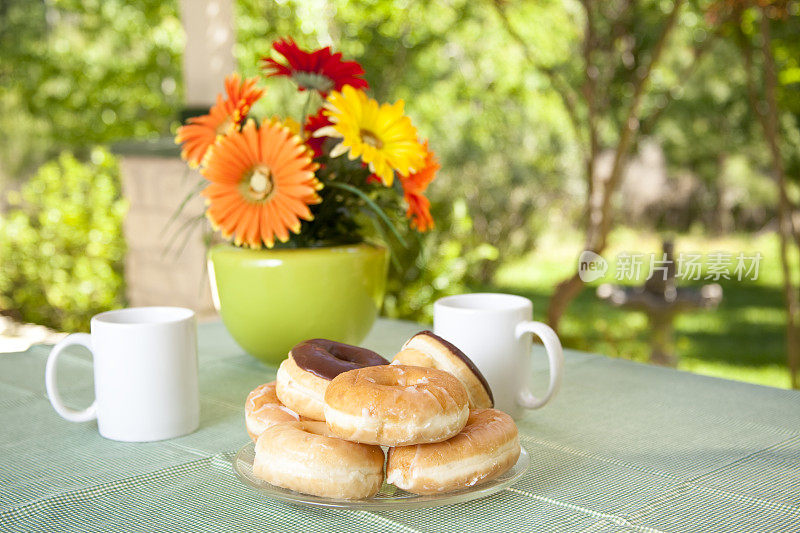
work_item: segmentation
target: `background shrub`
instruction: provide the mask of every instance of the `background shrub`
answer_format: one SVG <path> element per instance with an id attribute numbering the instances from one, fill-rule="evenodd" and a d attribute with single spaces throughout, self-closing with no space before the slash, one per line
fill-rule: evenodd
<path id="1" fill-rule="evenodd" d="M 12 207 L 0 220 L 0 309 L 16 318 L 66 331 L 88 330 L 89 320 L 96 313 L 124 305 L 123 259 L 126 248 L 121 227 L 127 204 L 121 197 L 118 163 L 106 149 L 94 148 L 90 153 L 90 160 L 84 164 L 68 152 L 62 153 L 57 160 L 46 164 L 20 190 L 9 193 L 7 200 Z"/>

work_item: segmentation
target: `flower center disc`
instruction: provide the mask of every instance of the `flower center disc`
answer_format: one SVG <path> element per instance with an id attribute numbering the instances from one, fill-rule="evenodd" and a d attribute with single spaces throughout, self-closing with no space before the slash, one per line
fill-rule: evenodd
<path id="1" fill-rule="evenodd" d="M 273 184 L 270 169 L 263 167 L 259 167 L 252 172 L 249 181 L 249 187 L 248 191 L 251 197 L 256 200 L 263 200 L 272 192 Z"/>
<path id="2" fill-rule="evenodd" d="M 298 85 L 304 88 L 317 90 L 326 93 L 332 89 L 335 85 L 333 81 L 326 76 L 315 72 L 297 71 L 292 71 L 292 77 Z"/>
<path id="3" fill-rule="evenodd" d="M 378 136 L 371 131 L 366 129 L 361 129 L 360 132 L 363 141 L 367 144 L 377 149 L 381 149 L 383 145 L 382 141 L 378 137 Z"/>

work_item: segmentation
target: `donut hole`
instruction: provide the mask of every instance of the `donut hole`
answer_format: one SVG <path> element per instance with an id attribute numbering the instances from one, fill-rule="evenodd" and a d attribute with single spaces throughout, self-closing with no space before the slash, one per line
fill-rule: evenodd
<path id="1" fill-rule="evenodd" d="M 392 394 L 400 392 L 413 394 L 417 401 L 429 401 L 440 410 L 445 410 L 454 403 L 454 399 L 443 385 L 438 377 L 431 376 L 431 368 L 418 367 L 403 365 L 390 365 L 379 371 L 374 371 L 370 369 L 363 369 L 359 374 L 359 379 L 366 381 L 376 388 L 383 389 Z M 369 413 L 374 414 L 370 407 Z M 437 369 L 432 372 L 439 372 Z M 396 401 L 401 401 L 398 397 Z"/>

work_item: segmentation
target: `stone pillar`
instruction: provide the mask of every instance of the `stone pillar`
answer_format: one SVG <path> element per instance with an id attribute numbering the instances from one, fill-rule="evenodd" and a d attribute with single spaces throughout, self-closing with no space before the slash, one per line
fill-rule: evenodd
<path id="1" fill-rule="evenodd" d="M 117 151 L 120 157 L 123 194 L 130 204 L 123 228 L 128 248 L 125 264 L 128 303 L 132 306 L 168 305 L 193 308 L 201 319 L 217 317 L 211 299 L 205 260 L 206 248 L 202 234 L 208 226 L 202 221 L 194 225 L 190 231 L 172 239 L 175 232 L 192 218 L 204 213 L 203 197 L 196 196 L 188 202 L 180 216 L 166 229 L 168 221 L 185 197 L 198 183 L 200 174 L 190 169 L 179 157 L 177 147 L 168 145 L 169 140 L 163 140 L 161 154 L 149 145 L 141 145 L 136 149 L 129 147 Z"/>
<path id="2" fill-rule="evenodd" d="M 123 226 L 128 248 L 126 267 L 127 298 L 131 306 L 172 305 L 193 308 L 200 317 L 215 317 L 207 275 L 203 231 L 207 226 L 202 222 L 174 238 L 174 233 L 192 218 L 202 214 L 205 208 L 202 197 L 195 196 L 185 207 L 181 215 L 167 229 L 167 223 L 190 191 L 196 187 L 201 178 L 197 171 L 189 169 L 179 156 L 179 149 L 169 137 L 156 142 L 119 144 L 115 150 L 120 157 L 123 193 L 129 203 L 129 211 Z M 233 17 L 233 0 L 180 0 L 181 19 L 186 35 L 183 66 L 186 99 L 184 117 L 207 113 L 209 107 L 216 102 L 216 95 L 223 91 L 223 79 L 235 70 L 233 47 L 235 41 Z"/>
<path id="3" fill-rule="evenodd" d="M 190 110 L 208 108 L 216 101 L 216 95 L 223 90 L 223 79 L 235 70 L 233 47 L 235 41 L 233 19 L 233 0 L 181 0 L 180 5 L 181 18 L 186 36 L 183 64 L 183 71 L 186 99 L 185 105 Z"/>

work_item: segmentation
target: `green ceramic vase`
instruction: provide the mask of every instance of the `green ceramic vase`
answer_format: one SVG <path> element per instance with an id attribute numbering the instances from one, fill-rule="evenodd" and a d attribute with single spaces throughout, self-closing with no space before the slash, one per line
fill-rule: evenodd
<path id="1" fill-rule="evenodd" d="M 373 326 L 384 296 L 389 255 L 384 247 L 364 243 L 351 245 L 311 248 L 259 250 L 240 248 L 227 244 L 214 246 L 209 251 L 209 271 L 214 302 L 227 329 L 237 343 L 251 355 L 270 365 L 278 365 L 295 344 L 310 338 L 326 338 L 350 344 L 359 344 Z"/>

